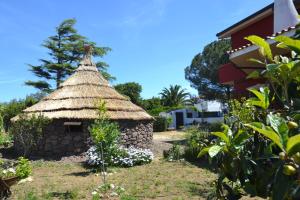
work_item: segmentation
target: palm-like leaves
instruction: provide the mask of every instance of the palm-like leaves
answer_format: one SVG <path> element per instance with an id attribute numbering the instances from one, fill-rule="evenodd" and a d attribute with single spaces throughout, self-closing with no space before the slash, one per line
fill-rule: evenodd
<path id="1" fill-rule="evenodd" d="M 181 86 L 177 85 L 172 85 L 168 88 L 164 88 L 160 94 L 161 96 L 162 101 L 164 106 L 168 106 L 172 107 L 174 106 L 178 106 L 186 102 L 188 100 L 186 99 L 189 95 L 189 93 L 185 91 L 187 90 L 181 88 Z"/>

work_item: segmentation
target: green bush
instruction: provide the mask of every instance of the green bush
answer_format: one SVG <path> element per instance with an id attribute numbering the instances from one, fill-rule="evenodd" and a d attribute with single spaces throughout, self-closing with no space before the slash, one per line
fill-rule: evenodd
<path id="1" fill-rule="evenodd" d="M 9 130 L 9 133 L 14 136 L 14 145 L 16 149 L 17 150 L 24 156 L 28 156 L 35 151 L 36 151 L 41 139 L 42 139 L 43 135 L 43 129 L 50 123 L 49 119 L 44 117 L 41 115 L 36 116 L 36 115 L 29 116 L 21 114 L 18 119 L 18 120 L 14 122 Z"/>
<path id="2" fill-rule="evenodd" d="M 11 125 L 11 118 L 12 118 L 21 113 L 25 108 L 25 102 L 22 100 L 13 100 L 8 103 L 4 104 L 3 105 L 2 111 L 3 123 L 5 131 L 8 131 Z"/>
<path id="3" fill-rule="evenodd" d="M 165 110 L 165 107 L 161 106 L 160 107 L 154 108 L 150 110 L 147 110 L 147 111 L 150 115 L 155 117 L 160 116 L 158 115 L 162 112 L 165 112 L 166 108 Z"/>
<path id="4" fill-rule="evenodd" d="M 168 118 L 159 116 L 154 118 L 156 119 L 155 120 L 153 124 L 153 131 L 156 132 L 161 132 L 166 131 L 169 126 L 172 122 L 172 118 Z"/>
<path id="5" fill-rule="evenodd" d="M 19 114 L 26 108 L 33 105 L 38 102 L 41 98 L 45 96 L 45 94 L 41 93 L 35 93 L 37 94 L 32 94 L 28 96 L 24 99 L 17 100 L 15 99 L 7 103 L 1 103 L 0 106 L 0 122 L 2 117 L 3 123 L 3 127 L 7 132 L 11 125 L 11 118 L 12 118 Z"/>
<path id="6" fill-rule="evenodd" d="M 289 91 L 290 85 L 294 86 L 294 92 L 299 94 L 300 78 L 300 53 L 299 26 L 296 39 L 281 35 L 274 38 L 277 43 L 277 48 L 282 48 L 290 50 L 291 57 L 279 56 L 273 56 L 271 48 L 268 42 L 257 36 L 250 36 L 246 38 L 254 44 L 259 46 L 259 51 L 264 60 L 258 60 L 252 59 L 252 61 L 265 65 L 265 69 L 260 72 L 257 71 L 250 74 L 247 78 L 262 78 L 267 79 L 268 87 L 262 87 L 258 89 L 248 89 L 252 97 L 241 101 L 234 101 L 230 102 L 230 112 L 226 118 L 226 124 L 223 125 L 223 131 L 210 133 L 218 138 L 216 142 L 204 148 L 200 151 L 199 156 L 207 155 L 212 159 L 216 160 L 217 166 L 218 180 L 215 182 L 217 199 L 229 199 L 233 196 L 235 200 L 244 193 L 265 198 L 269 198 L 274 200 L 293 199 L 300 199 L 300 189 L 299 185 L 300 169 L 300 136 L 298 123 L 300 118 L 300 112 L 294 98 Z M 272 104 L 276 100 L 276 111 Z"/>
<path id="7" fill-rule="evenodd" d="M 1 133 L 0 131 L 0 146 L 4 146 L 6 147 L 10 145 L 11 143 L 12 145 L 13 139 L 12 135 L 5 133 Z"/>
<path id="8" fill-rule="evenodd" d="M 17 176 L 22 179 L 26 178 L 31 174 L 32 170 L 29 160 L 22 157 L 21 156 L 18 160 L 18 164 L 16 168 L 16 176 Z"/>
<path id="9" fill-rule="evenodd" d="M 221 126 L 222 128 L 222 123 L 218 122 L 213 122 L 215 123 L 211 123 L 208 125 L 208 129 L 210 132 L 214 132 L 221 131 L 222 130 Z"/>
<path id="10" fill-rule="evenodd" d="M 178 144 L 175 144 L 168 150 L 163 151 L 163 155 L 166 160 L 171 161 L 176 161 L 181 159 L 182 157 L 182 155 L 180 147 Z"/>
<path id="11" fill-rule="evenodd" d="M 195 126 L 190 126 L 186 131 L 186 145 L 184 149 L 184 157 L 186 160 L 195 161 L 199 160 L 198 155 L 201 150 L 211 144 L 214 137 L 211 136 L 209 132 L 203 131 L 199 129 L 199 128 Z"/>
<path id="12" fill-rule="evenodd" d="M 98 152 L 101 152 L 101 155 L 105 158 L 101 160 L 104 160 L 108 164 L 111 160 L 112 156 L 124 153 L 125 152 L 120 151 L 118 147 L 120 147 L 118 145 L 120 134 L 119 128 L 117 124 L 116 123 L 109 120 L 106 113 L 107 112 L 105 102 L 100 101 L 98 111 L 98 116 L 99 116 L 89 128 L 90 133 L 93 141 Z"/>

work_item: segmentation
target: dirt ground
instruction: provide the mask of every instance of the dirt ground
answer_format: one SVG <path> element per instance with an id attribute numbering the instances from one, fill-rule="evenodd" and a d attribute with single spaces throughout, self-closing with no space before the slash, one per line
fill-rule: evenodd
<path id="1" fill-rule="evenodd" d="M 177 140 L 181 140 L 185 138 L 186 133 L 182 131 L 167 131 L 165 132 L 154 132 L 153 136 L 153 140 L 156 141 L 162 141 Z"/>
<path id="2" fill-rule="evenodd" d="M 153 145 L 151 149 L 153 152 L 156 158 L 161 158 L 162 156 L 163 151 L 166 150 L 170 149 L 174 143 L 179 142 L 185 139 L 185 134 L 187 133 L 180 131 L 168 131 L 164 132 L 155 132 L 153 135 Z"/>

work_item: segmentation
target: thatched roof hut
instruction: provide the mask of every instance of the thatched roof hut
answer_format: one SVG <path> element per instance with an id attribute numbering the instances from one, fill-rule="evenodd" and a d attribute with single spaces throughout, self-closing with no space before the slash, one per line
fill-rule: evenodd
<path id="1" fill-rule="evenodd" d="M 78 68 L 75 73 L 59 86 L 60 87 L 36 104 L 24 110 L 25 113 L 30 114 L 42 114 L 47 117 L 53 119 L 67 118 L 72 119 L 93 119 L 97 118 L 97 103 L 100 99 L 105 101 L 109 117 L 113 120 L 150 120 L 153 118 L 140 107 L 132 103 L 129 99 L 118 93 L 98 71 L 95 64 L 91 61 L 90 57 L 85 57 L 80 63 Z"/>
<path id="2" fill-rule="evenodd" d="M 40 114 L 53 120 L 45 134 L 45 140 L 43 145 L 44 151 L 48 151 L 54 153 L 60 153 L 69 148 L 69 151 L 81 152 L 85 150 L 88 145 L 78 145 L 78 143 L 85 143 L 89 135 L 87 128 L 92 120 L 96 119 L 98 116 L 97 108 L 99 100 L 103 100 L 106 104 L 107 112 L 108 117 L 112 120 L 118 122 L 122 133 L 122 142 L 127 146 L 132 145 L 140 147 L 146 147 L 152 142 L 152 120 L 154 119 L 141 108 L 133 103 L 127 98 L 117 92 L 108 82 L 97 69 L 95 63 L 92 62 L 90 54 L 87 54 L 80 63 L 75 73 L 60 85 L 58 89 L 51 93 L 36 104 L 24 110 L 24 113 L 28 115 L 36 114 Z M 80 149 L 70 148 L 70 144 L 76 142 Z M 50 147 L 46 147 L 49 139 L 55 143 Z M 69 125 L 74 125 L 81 126 L 81 128 L 70 129 Z M 66 142 L 62 142 L 66 135 L 70 136 Z M 76 134 L 69 131 L 76 130 Z M 57 146 L 60 146 L 59 151 L 57 150 Z M 18 116 L 12 119 L 17 120 Z"/>

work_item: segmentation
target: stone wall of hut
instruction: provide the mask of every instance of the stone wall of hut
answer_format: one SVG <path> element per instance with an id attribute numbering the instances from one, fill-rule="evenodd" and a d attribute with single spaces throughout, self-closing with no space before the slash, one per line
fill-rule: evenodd
<path id="1" fill-rule="evenodd" d="M 140 148 L 150 148 L 153 138 L 153 125 L 152 121 L 132 121 L 127 120 L 123 121 L 119 121 L 118 123 L 120 128 L 121 134 L 121 142 L 125 147 L 134 146 Z"/>
<path id="2" fill-rule="evenodd" d="M 31 154 L 38 156 L 54 157 L 59 156 L 63 156 L 74 155 L 82 153 L 86 151 L 92 144 L 88 128 L 92 121 L 82 121 L 82 132 L 69 132 L 64 125 L 64 122 L 69 121 L 76 122 L 76 120 L 66 120 L 61 119 L 57 120 L 52 120 L 51 124 L 46 127 L 44 131 L 44 135 L 38 146 L 38 149 Z M 121 142 L 125 147 L 134 146 L 140 148 L 149 148 L 152 143 L 153 135 L 153 123 L 150 121 L 137 121 L 124 120 L 120 121 L 116 121 L 119 125 L 121 133 Z M 22 152 L 21 145 L 18 145 L 18 140 L 13 143 L 15 148 L 18 152 Z"/>

